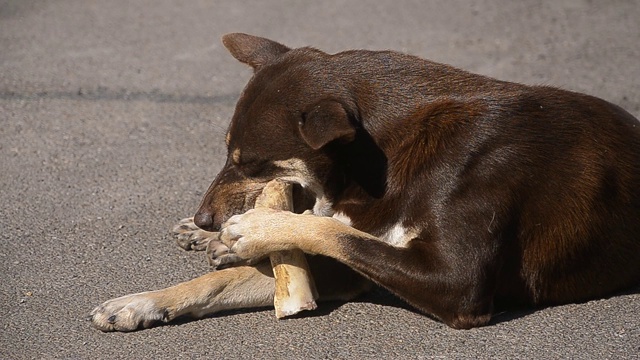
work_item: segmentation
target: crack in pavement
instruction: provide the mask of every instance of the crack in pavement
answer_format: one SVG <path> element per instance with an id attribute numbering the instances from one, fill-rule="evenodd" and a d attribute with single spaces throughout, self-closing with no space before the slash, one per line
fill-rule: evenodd
<path id="1" fill-rule="evenodd" d="M 24 92 L 8 90 L 0 91 L 0 100 L 28 100 L 51 99 L 98 101 L 147 101 L 159 103 L 212 104 L 225 104 L 223 103 L 235 104 L 240 95 L 239 93 L 226 94 L 210 96 L 200 95 L 190 95 L 165 93 L 158 90 L 146 91 L 131 91 L 124 89 L 113 90 L 105 87 L 99 87 L 94 89 L 90 89 L 80 88 L 76 91 L 52 91 Z"/>

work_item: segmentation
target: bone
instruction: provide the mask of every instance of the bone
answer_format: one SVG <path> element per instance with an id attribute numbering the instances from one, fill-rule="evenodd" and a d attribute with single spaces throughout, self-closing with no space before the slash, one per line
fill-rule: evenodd
<path id="1" fill-rule="evenodd" d="M 275 314 L 278 319 L 294 315 L 304 310 L 312 310 L 317 308 L 316 301 L 318 294 L 304 254 L 301 250 L 275 252 L 269 255 L 275 279 L 275 293 L 274 300 Z M 293 211 L 292 184 L 276 179 L 268 183 L 263 190 L 261 195 L 257 198 L 255 207 L 266 207 L 278 210 Z"/>

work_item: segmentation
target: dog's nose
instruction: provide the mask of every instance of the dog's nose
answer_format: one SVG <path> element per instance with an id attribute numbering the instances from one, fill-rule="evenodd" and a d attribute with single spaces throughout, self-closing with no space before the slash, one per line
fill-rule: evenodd
<path id="1" fill-rule="evenodd" d="M 213 218 L 212 214 L 204 212 L 198 212 L 194 217 L 194 223 L 200 228 L 207 231 L 213 231 L 214 224 L 213 223 Z"/>

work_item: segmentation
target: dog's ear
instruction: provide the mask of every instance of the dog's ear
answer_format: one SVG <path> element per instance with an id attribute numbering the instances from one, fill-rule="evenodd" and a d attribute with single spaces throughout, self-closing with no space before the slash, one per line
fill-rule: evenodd
<path id="1" fill-rule="evenodd" d="M 231 33 L 223 36 L 222 39 L 223 44 L 234 57 L 241 62 L 250 65 L 256 70 L 263 66 L 272 60 L 290 50 L 288 47 L 274 41 L 268 39 L 241 33 Z"/>
<path id="2" fill-rule="evenodd" d="M 318 150 L 328 143 L 339 139 L 345 142 L 350 142 L 355 138 L 356 130 L 354 124 L 352 124 L 350 117 L 344 106 L 340 102 L 333 100 L 322 100 L 309 108 L 302 116 L 299 122 L 299 130 L 304 141 L 313 149 Z"/>

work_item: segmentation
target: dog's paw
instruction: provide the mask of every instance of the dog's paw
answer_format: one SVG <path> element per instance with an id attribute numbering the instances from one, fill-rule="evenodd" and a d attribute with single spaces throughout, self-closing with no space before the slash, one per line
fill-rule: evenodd
<path id="1" fill-rule="evenodd" d="M 217 270 L 219 270 L 230 267 L 243 265 L 247 265 L 248 261 L 242 259 L 236 255 L 231 253 L 229 247 L 220 240 L 216 239 L 209 242 L 206 249 L 207 260 L 208 260 L 210 266 Z"/>
<path id="2" fill-rule="evenodd" d="M 95 308 L 90 314 L 90 318 L 94 326 L 101 331 L 121 331 L 125 332 L 132 331 L 142 328 L 147 328 L 158 322 L 166 322 L 170 320 L 168 311 L 157 306 L 151 292 L 134 294 L 121 297 L 110 300 Z"/>
<path id="3" fill-rule="evenodd" d="M 171 232 L 175 236 L 178 246 L 186 250 L 190 250 L 201 251 L 207 249 L 209 243 L 213 240 L 215 241 L 218 237 L 219 233 L 215 232 L 209 232 L 201 229 L 195 225 L 193 217 L 183 219 L 176 225 L 172 228 Z"/>
<path id="4" fill-rule="evenodd" d="M 255 261 L 264 257 L 269 253 L 275 251 L 290 250 L 296 247 L 295 243 L 296 237 L 301 237 L 300 228 L 296 227 L 296 220 L 303 216 L 286 211 L 279 211 L 266 208 L 251 209 L 244 214 L 232 216 L 222 227 L 219 240 L 229 248 L 228 254 L 225 254 L 221 257 L 229 257 L 233 259 L 242 259 Z"/>
<path id="5" fill-rule="evenodd" d="M 227 268 L 239 266 L 250 265 L 256 263 L 256 261 L 242 258 L 235 254 L 231 253 L 227 253 L 216 257 L 210 257 L 209 262 L 210 266 L 216 270 L 222 270 Z"/>

